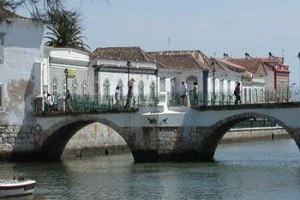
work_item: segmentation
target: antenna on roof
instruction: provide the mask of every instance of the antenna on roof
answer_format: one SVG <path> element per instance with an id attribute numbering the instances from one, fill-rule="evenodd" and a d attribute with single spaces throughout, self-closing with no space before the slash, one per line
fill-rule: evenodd
<path id="1" fill-rule="evenodd" d="M 223 53 L 223 55 L 225 59 L 229 58 L 231 57 L 227 54 L 229 53 Z"/>
<path id="2" fill-rule="evenodd" d="M 284 51 L 286 50 L 282 49 L 282 58 L 284 58 Z"/>
<path id="3" fill-rule="evenodd" d="M 168 49 L 170 52 L 171 44 L 171 40 L 169 35 L 168 40 Z"/>
<path id="4" fill-rule="evenodd" d="M 252 58 L 249 53 L 246 52 L 245 55 L 246 59 L 251 58 Z"/>

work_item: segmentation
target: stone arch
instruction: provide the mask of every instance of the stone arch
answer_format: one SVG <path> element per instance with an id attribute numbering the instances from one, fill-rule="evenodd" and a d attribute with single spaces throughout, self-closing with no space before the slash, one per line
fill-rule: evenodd
<path id="1" fill-rule="evenodd" d="M 251 113 L 245 113 L 233 115 L 229 117 L 223 119 L 219 121 L 212 125 L 210 130 L 207 132 L 209 132 L 203 142 L 206 146 L 204 147 L 205 151 L 209 152 L 212 156 L 214 155 L 218 145 L 220 141 L 229 129 L 238 123 L 245 120 L 253 118 L 261 118 L 266 119 L 279 125 L 283 127 L 294 140 L 296 143 L 299 149 L 300 149 L 300 145 L 298 141 L 297 142 L 296 130 L 288 126 L 283 122 L 277 119 L 270 115 L 260 114 L 262 113 L 249 112 Z"/>
<path id="2" fill-rule="evenodd" d="M 125 141 L 131 150 L 132 146 L 129 141 L 130 134 L 129 133 L 130 130 L 116 126 L 113 122 L 109 121 L 106 119 L 98 116 L 92 115 L 82 115 L 79 117 L 69 117 L 53 125 L 46 130 L 41 134 L 42 136 L 39 141 L 39 154 L 36 159 L 38 160 L 55 161 L 60 161 L 63 152 L 66 145 L 73 135 L 82 128 L 86 126 L 95 122 L 98 122 L 111 128 L 115 130 Z"/>

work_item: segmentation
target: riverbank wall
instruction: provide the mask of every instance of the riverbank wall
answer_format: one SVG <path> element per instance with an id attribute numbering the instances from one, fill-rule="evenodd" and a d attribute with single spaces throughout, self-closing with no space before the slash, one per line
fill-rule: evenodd
<path id="1" fill-rule="evenodd" d="M 73 136 L 66 146 L 66 147 L 62 156 L 64 158 L 70 157 L 97 156 L 109 155 L 127 153 L 131 152 L 128 146 L 122 137 L 115 131 L 111 128 L 102 124 L 98 123 L 94 123 L 82 129 Z M 247 141 L 251 140 L 270 139 L 274 139 L 286 137 L 289 137 L 288 133 L 280 126 L 274 127 L 248 128 L 234 128 L 227 132 L 222 139 L 221 143 L 233 143 Z"/>

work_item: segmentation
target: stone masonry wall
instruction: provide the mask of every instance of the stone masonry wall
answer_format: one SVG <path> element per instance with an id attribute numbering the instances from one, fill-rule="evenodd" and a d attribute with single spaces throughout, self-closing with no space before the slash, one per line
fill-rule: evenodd
<path id="1" fill-rule="evenodd" d="M 279 137 L 287 137 L 289 136 L 288 132 L 281 127 L 266 127 L 264 128 L 246 128 L 234 129 L 230 129 L 224 136 L 222 140 L 222 142 L 230 142 L 247 140 L 251 139 L 268 138 L 272 138 L 272 134 L 274 138 Z"/>
<path id="2" fill-rule="evenodd" d="M 36 127 L 30 126 L 24 126 L 8 125 L 6 126 L 0 126 L 0 160 L 8 160 L 13 150 L 16 151 L 29 151 L 35 148 L 36 143 L 36 139 L 38 135 L 38 133 Z"/>
<path id="3" fill-rule="evenodd" d="M 129 152 L 128 146 L 122 137 L 116 132 L 111 128 L 105 125 L 98 123 L 94 123 L 90 125 L 85 127 L 76 133 L 69 141 L 65 148 L 64 152 L 63 157 L 72 157 L 76 156 L 95 155 L 104 155 L 120 153 Z"/>
<path id="4" fill-rule="evenodd" d="M 81 154 L 88 155 L 100 155 L 130 152 L 127 144 L 119 134 L 109 127 L 99 123 L 94 123 L 82 129 L 73 136 L 67 145 L 63 156 L 73 156 L 80 151 Z M 170 153 L 177 149 L 183 149 L 185 145 L 191 146 L 197 144 L 197 140 L 201 141 L 201 138 L 205 136 L 198 131 L 196 127 L 188 130 L 180 130 L 183 128 L 176 128 L 166 127 L 164 128 L 159 128 L 158 135 L 156 135 L 155 130 L 150 128 L 145 128 L 141 130 L 136 139 L 141 148 L 157 148 L 158 152 L 163 154 Z M 232 129 L 224 135 L 222 142 L 230 142 L 246 140 L 257 138 L 262 138 L 271 137 L 273 133 L 275 137 L 282 136 L 288 136 L 288 133 L 280 127 L 278 128 L 248 129 Z M 178 133 L 182 131 L 186 132 L 184 137 Z M 185 144 L 181 146 L 177 146 L 180 144 Z M 158 136 L 160 140 L 156 140 Z M 198 147 L 194 146 L 195 150 Z"/>

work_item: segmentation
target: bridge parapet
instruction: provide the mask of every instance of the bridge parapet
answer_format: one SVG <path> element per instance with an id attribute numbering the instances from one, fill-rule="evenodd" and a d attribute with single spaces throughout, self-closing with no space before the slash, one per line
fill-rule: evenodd
<path id="1" fill-rule="evenodd" d="M 161 110 L 156 107 L 140 107 L 136 112 L 108 113 L 68 113 L 65 115 L 36 115 L 34 125 L 26 130 L 31 137 L 30 141 L 23 139 L 23 134 L 15 134 L 17 143 L 14 147 L 11 159 L 24 158 L 38 159 L 47 158 L 51 160 L 59 159 L 62 152 L 67 142 L 78 130 L 87 125 L 96 122 L 109 126 L 120 134 L 128 144 L 132 152 L 136 162 L 178 161 L 203 161 L 212 160 L 215 151 L 220 140 L 232 126 L 241 121 L 252 118 L 264 118 L 275 122 L 284 128 L 291 136 L 295 141 L 299 148 L 300 144 L 300 123 L 299 118 L 300 106 L 296 104 L 286 104 L 276 107 L 244 107 L 238 106 L 228 109 L 205 110 L 197 110 L 188 106 L 174 107 L 165 107 L 165 100 L 164 98 L 161 105 L 165 108 Z"/>

